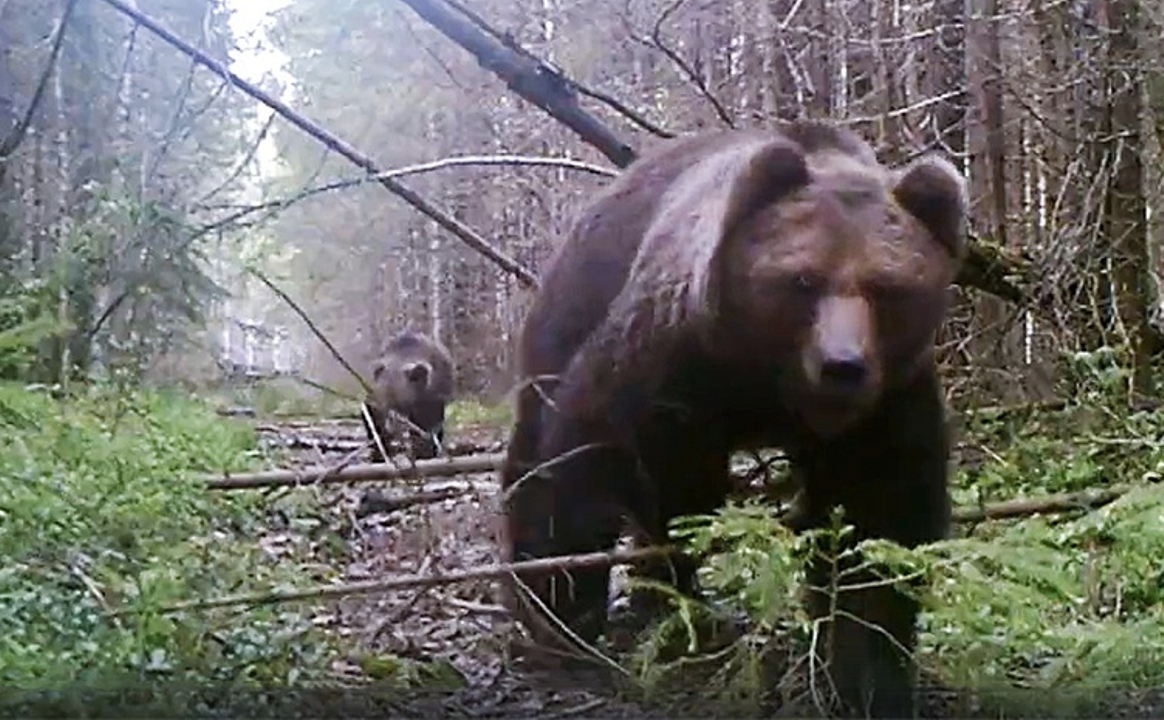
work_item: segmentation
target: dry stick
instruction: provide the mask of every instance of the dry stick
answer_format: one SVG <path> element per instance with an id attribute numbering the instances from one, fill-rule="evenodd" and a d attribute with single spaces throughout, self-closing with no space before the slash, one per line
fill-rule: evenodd
<path id="1" fill-rule="evenodd" d="M 208 490 L 230 490 L 322 484 L 338 484 L 400 479 L 407 477 L 423 478 L 494 471 L 500 469 L 505 457 L 503 452 L 446 459 L 419 460 L 409 467 L 395 467 L 377 463 L 355 464 L 340 470 L 333 468 L 307 468 L 296 470 L 277 470 L 226 476 L 210 476 L 202 479 Z"/>
<path id="2" fill-rule="evenodd" d="M 495 579 L 522 573 L 537 573 L 617 565 L 675 553 L 675 547 L 650 547 L 632 550 L 590 553 L 487 566 L 482 568 L 444 573 L 405 575 L 385 580 L 348 583 L 291 591 L 275 591 L 229 596 L 212 600 L 184 602 L 161 608 L 156 612 L 165 613 L 235 606 L 267 604 L 309 599 L 319 599 L 376 593 L 407 588 L 426 588 L 474 580 Z M 957 520 L 966 521 L 1080 509 L 1108 503 L 1137 486 L 1122 485 L 1102 490 L 1057 495 L 1037 500 L 1015 501 L 974 509 L 965 509 L 955 514 Z M 138 610 L 130 608 L 113 612 L 114 617 L 135 614 Z"/>
<path id="3" fill-rule="evenodd" d="M 1076 492 L 1051 495 L 1040 498 L 1029 498 L 986 504 L 979 507 L 966 507 L 954 509 L 953 521 L 967 523 L 1053 513 L 1069 512 L 1084 509 L 1094 509 L 1110 503 L 1144 484 L 1122 484 L 1104 488 L 1091 489 Z"/>
<path id="4" fill-rule="evenodd" d="M 158 609 L 158 614 L 236 606 L 249 606 L 302 600 L 344 597 L 370 594 L 409 588 L 429 588 L 467 581 L 497 579 L 520 573 L 543 573 L 558 570 L 573 570 L 629 563 L 674 553 L 676 549 L 669 547 L 650 547 L 639 549 L 591 553 L 511 563 L 496 564 L 472 569 L 441 573 L 403 575 L 385 580 L 346 583 L 300 590 L 240 594 L 209 600 L 178 603 Z M 115 617 L 134 615 L 141 611 L 135 608 L 124 608 L 113 613 Z"/>
<path id="5" fill-rule="evenodd" d="M 233 490 L 265 487 L 356 483 L 417 477 L 421 478 L 498 471 L 506 458 L 504 452 L 444 459 L 420 460 L 410 467 L 397 468 L 379 464 L 357 464 L 341 468 L 307 468 L 299 470 L 277 470 L 230 476 L 211 476 L 202 478 L 209 490 Z M 985 504 L 979 507 L 955 508 L 952 520 L 963 523 L 1096 508 L 1111 502 L 1141 485 L 1122 484 L 1111 487 Z M 404 496 L 393 502 L 408 502 Z"/>
<path id="6" fill-rule="evenodd" d="M 252 98 L 264 104 L 286 120 L 330 149 L 371 174 L 381 174 L 381 170 L 372 159 L 347 143 L 295 111 L 283 102 L 232 72 L 216 60 L 178 37 L 151 18 L 122 0 L 101 0 L 147 29 Z M 379 183 L 513 276 L 526 287 L 536 288 L 538 284 L 535 275 L 511 257 L 496 248 L 470 228 L 426 201 L 416 193 L 392 178 L 380 176 Z"/>
<path id="7" fill-rule="evenodd" d="M 312 332 L 325 346 L 336 360 L 359 382 L 366 393 L 371 394 L 372 390 L 367 381 L 346 360 L 312 321 L 306 313 L 290 296 L 277 286 L 262 273 L 254 267 L 247 267 L 246 272 L 254 277 L 264 284 L 290 307 L 308 327 Z"/>
<path id="8" fill-rule="evenodd" d="M 363 402 L 360 407 L 361 411 L 361 418 L 379 453 L 380 458 L 387 460 L 390 456 L 387 451 L 386 444 L 372 416 L 370 407 L 367 402 Z"/>
<path id="9" fill-rule="evenodd" d="M 364 517 L 371 514 L 382 513 L 388 513 L 416 506 L 433 504 L 456 498 L 471 492 L 472 488 L 454 488 L 426 491 L 410 494 L 403 494 L 392 496 L 369 495 L 364 498 L 356 512 L 357 517 Z"/>
<path id="10" fill-rule="evenodd" d="M 303 384 L 342 399 L 354 401 L 359 401 L 359 398 L 348 393 L 332 388 L 308 378 L 297 375 L 291 376 L 297 381 Z"/>

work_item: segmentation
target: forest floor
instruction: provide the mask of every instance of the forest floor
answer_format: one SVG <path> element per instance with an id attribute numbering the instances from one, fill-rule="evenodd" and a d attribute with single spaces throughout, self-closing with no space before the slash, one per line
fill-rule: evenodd
<path id="1" fill-rule="evenodd" d="M 365 675 L 397 662 L 417 662 L 440 669 L 429 676 L 444 678 L 433 684 L 418 683 L 416 693 L 392 701 L 392 714 L 426 716 L 438 713 L 447 717 L 685 717 L 722 715 L 727 708 L 709 705 L 704 684 L 693 683 L 648 701 L 635 701 L 607 677 L 538 671 L 507 658 L 506 639 L 513 631 L 511 620 L 497 604 L 495 582 L 484 580 L 429 588 L 350 597 L 318 606 L 317 622 L 330 626 L 349 650 L 351 675 Z M 498 562 L 494 508 L 496 483 L 484 474 L 431 479 L 422 487 L 411 485 L 409 491 L 467 487 L 471 491 L 448 500 L 385 513 L 359 513 L 362 498 L 371 490 L 387 491 L 388 483 L 322 486 L 313 495 L 322 521 L 344 539 L 342 550 L 334 547 L 320 561 L 342 566 L 336 582 L 377 580 L 412 573 L 445 573 Z M 356 452 L 356 462 L 365 462 L 363 429 L 357 419 L 257 423 L 261 440 L 269 449 L 281 448 L 284 467 L 333 465 Z M 460 428 L 452 442 L 452 453 L 497 452 L 503 448 L 503 431 L 491 426 Z M 949 693 L 935 689 L 927 693 L 922 712 L 925 717 L 968 716 L 966 705 L 953 712 Z M 288 537 L 288 529 L 272 530 L 262 541 L 272 554 Z M 807 717 L 812 708 L 797 707 L 794 716 Z M 435 692 L 418 689 L 436 685 L 447 688 Z M 760 713 L 771 717 L 772 707 Z M 780 716 L 794 710 L 786 706 Z"/>
<path id="2" fill-rule="evenodd" d="M 511 621 L 497 603 L 495 581 L 481 580 L 431 588 L 349 597 L 319 607 L 320 619 L 333 628 L 351 650 L 353 674 L 362 674 L 377 663 L 356 658 L 398 658 L 443 668 L 452 681 L 447 689 L 429 692 L 421 682 L 415 696 L 393 700 L 394 711 L 404 715 L 462 717 L 669 717 L 668 711 L 621 699 L 609 685 L 588 678 L 524 669 L 521 660 L 507 659 L 506 638 L 512 631 Z M 495 480 L 486 474 L 430 479 L 422 485 L 410 484 L 407 491 L 437 491 L 451 487 L 471 488 L 467 493 L 446 500 L 388 512 L 360 513 L 361 501 L 369 491 L 399 492 L 390 482 L 327 486 L 318 494 L 331 525 L 345 540 L 345 552 L 328 554 L 343 565 L 337 581 L 350 582 L 382 579 L 411 573 L 445 573 L 500 562 L 493 509 L 496 491 Z M 282 447 L 286 467 L 331 465 L 339 462 L 364 444 L 364 432 L 358 420 L 336 419 L 319 421 L 259 422 L 260 438 L 268 447 Z M 497 452 L 503 448 L 503 430 L 486 426 L 459 429 L 452 444 L 452 452 Z M 277 530 L 261 540 L 270 547 L 287 540 L 286 530 Z"/>

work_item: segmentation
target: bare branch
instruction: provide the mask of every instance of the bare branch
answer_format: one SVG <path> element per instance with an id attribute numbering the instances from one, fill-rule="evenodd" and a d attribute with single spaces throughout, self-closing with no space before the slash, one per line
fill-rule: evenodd
<path id="1" fill-rule="evenodd" d="M 54 31 L 50 54 L 25 113 L 0 145 L 0 184 L 4 179 L 10 158 L 24 140 L 57 65 L 66 31 L 78 0 L 66 0 L 65 7 Z"/>
<path id="2" fill-rule="evenodd" d="M 178 37 L 152 19 L 128 5 L 124 0 L 101 0 L 132 19 L 251 97 L 261 102 L 307 134 L 371 174 L 382 172 L 373 160 L 347 143 L 295 111 L 283 102 L 232 72 L 216 60 Z M 537 279 L 531 272 L 508 255 L 494 247 L 473 230 L 428 202 L 409 188 L 390 178 L 381 178 L 379 183 L 519 280 L 526 287 L 537 287 Z"/>
<path id="3" fill-rule="evenodd" d="M 203 197 L 191 204 L 195 207 L 201 205 L 222 191 L 238 178 L 246 168 L 255 158 L 260 147 L 272 128 L 276 115 L 273 111 L 269 116 L 246 153 L 236 166 L 221 183 L 203 195 Z"/>
<path id="4" fill-rule="evenodd" d="M 373 390 L 363 376 L 353 368 L 319 329 L 302 308 L 288 295 L 257 269 L 249 266 L 246 271 L 265 285 L 283 300 L 304 322 L 316 337 L 322 342 L 332 355 L 360 384 L 365 391 L 370 394 Z"/>
<path id="5" fill-rule="evenodd" d="M 660 52 L 670 60 L 687 78 L 696 88 L 700 95 L 704 97 L 713 108 L 721 121 L 728 127 L 735 127 L 735 123 L 727 109 L 711 91 L 698 72 L 675 50 L 669 47 L 662 39 L 662 26 L 670 17 L 674 13 L 680 9 L 686 0 L 675 0 L 672 4 L 665 8 L 656 21 L 649 37 L 637 37 L 636 39 L 642 44 Z"/>
<path id="6" fill-rule="evenodd" d="M 553 158 L 530 156 L 460 156 L 409 166 L 369 176 L 340 180 L 305 189 L 287 197 L 245 207 L 202 228 L 198 232 L 203 234 L 229 225 L 253 213 L 271 209 L 282 210 L 294 204 L 319 194 L 378 181 L 386 177 L 390 178 L 429 172 L 450 167 L 471 166 L 537 166 L 560 167 L 582 171 L 605 177 L 618 177 L 619 171 L 568 158 Z"/>
<path id="7" fill-rule="evenodd" d="M 471 569 L 438 574 L 426 574 L 404 575 L 386 580 L 345 583 L 293 591 L 272 591 L 250 594 L 242 594 L 210 600 L 179 603 L 154 611 L 161 614 L 226 607 L 269 604 L 305 600 L 335 598 L 378 593 L 404 589 L 438 587 L 467 581 L 497 579 L 520 573 L 546 573 L 556 571 L 609 566 L 630 563 L 673 553 L 674 549 L 666 547 L 650 547 L 640 549 L 593 553 L 545 558 L 528 561 L 498 564 Z M 114 616 L 136 615 L 137 608 L 126 608 L 114 612 Z"/>

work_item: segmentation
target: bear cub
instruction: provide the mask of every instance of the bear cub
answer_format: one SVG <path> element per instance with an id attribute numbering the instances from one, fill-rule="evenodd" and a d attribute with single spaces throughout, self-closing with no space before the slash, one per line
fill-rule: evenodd
<path id="1" fill-rule="evenodd" d="M 673 140 L 635 162 L 582 212 L 553 258 L 523 325 L 518 358 L 521 387 L 501 481 L 504 500 L 503 553 L 510 561 L 611 549 L 628 517 L 653 542 L 666 543 L 668 522 L 678 515 L 710 513 L 722 506 L 730 489 L 729 454 L 744 447 L 781 446 L 801 483 L 800 529 L 825 525 L 838 504 L 860 538 L 885 538 L 909 547 L 946 537 L 950 520 L 945 408 L 934 357 L 934 336 L 945 318 L 948 292 L 965 254 L 966 182 L 951 162 L 931 154 L 900 168 L 885 168 L 865 141 L 836 125 L 799 121 L 768 130 L 715 131 Z M 843 581 L 865 586 L 837 593 L 837 617 L 823 637 L 833 687 L 848 710 L 878 717 L 907 717 L 914 713 L 917 604 L 906 595 L 851 571 Z M 522 577 L 503 586 L 507 606 L 543 644 L 563 643 L 537 608 L 541 602 L 582 639 L 590 642 L 605 630 L 609 568 Z M 828 587 L 832 568 L 822 563 L 809 566 L 808 610 L 816 617 L 828 615 L 830 599 L 812 589 Z M 678 589 L 695 593 L 694 559 L 676 562 Z"/>
<path id="2" fill-rule="evenodd" d="M 407 439 L 411 454 L 418 459 L 435 458 L 444 442 L 445 412 L 453 392 L 454 365 L 451 355 L 445 346 L 435 339 L 420 333 L 404 331 L 390 337 L 372 366 L 372 390 L 365 398 L 371 417 L 385 445 L 402 436 Z M 381 463 L 385 460 L 365 419 L 364 428 L 372 444 L 371 463 Z M 407 423 L 392 419 L 393 412 L 403 417 Z"/>

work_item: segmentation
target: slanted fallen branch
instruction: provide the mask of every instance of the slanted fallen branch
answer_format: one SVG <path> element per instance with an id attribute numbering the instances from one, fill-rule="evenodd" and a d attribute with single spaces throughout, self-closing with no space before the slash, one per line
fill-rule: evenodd
<path id="1" fill-rule="evenodd" d="M 1098 488 L 1075 492 L 1051 495 L 1038 498 L 1026 498 L 987 504 L 977 507 L 966 507 L 956 508 L 953 512 L 953 521 L 963 523 L 970 523 L 992 520 L 1095 509 L 1112 502 L 1143 484 L 1123 484 L 1104 488 Z M 1158 482 L 1157 476 L 1151 476 L 1146 479 L 1151 483 Z"/>
<path id="2" fill-rule="evenodd" d="M 407 478 L 426 478 L 495 471 L 500 468 L 505 456 L 501 453 L 416 461 L 415 463 L 398 467 L 385 464 L 355 464 L 344 467 L 318 467 L 289 470 L 275 470 L 235 475 L 203 477 L 203 481 L 209 490 L 233 490 L 266 487 L 306 486 L 332 484 L 346 484 Z"/>
<path id="3" fill-rule="evenodd" d="M 239 606 L 253 606 L 286 602 L 366 595 L 402 589 L 434 587 L 468 581 L 495 579 L 526 572 L 541 573 L 559 570 L 569 570 L 632 563 L 676 552 L 673 547 L 649 547 L 639 549 L 591 553 L 493 565 L 444 573 L 434 573 L 403 575 L 385 580 L 344 583 L 300 590 L 276 591 L 228 596 L 216 599 L 178 603 L 151 612 L 169 614 L 177 612 Z M 138 608 L 124 608 L 113 612 L 115 618 L 139 613 Z"/>
<path id="4" fill-rule="evenodd" d="M 516 278 L 526 288 L 536 288 L 538 284 L 536 276 L 513 258 L 491 244 L 478 233 L 430 203 L 398 181 L 384 175 L 383 170 L 368 156 L 296 111 L 282 101 L 242 78 L 215 59 L 182 39 L 136 8 L 134 3 L 123 0 L 101 0 L 163 40 L 250 97 L 264 104 L 285 120 L 368 173 L 376 176 L 380 184 L 473 249 Z"/>

